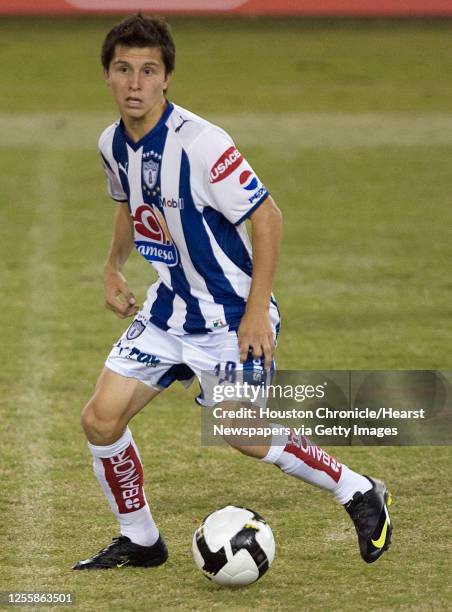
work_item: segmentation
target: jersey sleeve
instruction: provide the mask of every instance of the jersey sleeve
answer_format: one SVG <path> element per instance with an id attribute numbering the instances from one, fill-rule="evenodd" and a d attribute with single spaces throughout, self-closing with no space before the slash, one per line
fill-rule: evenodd
<path id="1" fill-rule="evenodd" d="M 241 223 L 252 214 L 257 207 L 268 197 L 269 193 L 250 165 L 242 155 L 228 134 L 220 129 L 209 129 L 198 138 L 191 151 L 191 156 L 197 172 L 199 176 L 193 177 L 191 182 L 198 186 L 204 205 L 209 206 L 221 213 L 231 222 L 236 225 Z"/>
<path id="2" fill-rule="evenodd" d="M 113 155 L 112 146 L 114 135 L 117 126 L 117 122 L 106 128 L 99 138 L 98 146 L 103 168 L 107 179 L 107 192 L 112 199 L 118 202 L 122 202 L 127 201 L 127 196 L 122 186 L 118 172 L 118 167 Z"/>
<path id="3" fill-rule="evenodd" d="M 127 197 L 123 189 L 119 178 L 114 171 L 108 161 L 100 151 L 103 168 L 107 179 L 107 191 L 110 197 L 114 200 L 118 202 L 123 202 L 127 200 Z"/>

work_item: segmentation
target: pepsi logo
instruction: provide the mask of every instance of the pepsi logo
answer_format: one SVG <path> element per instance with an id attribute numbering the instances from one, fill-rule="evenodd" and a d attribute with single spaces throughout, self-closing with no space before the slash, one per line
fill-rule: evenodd
<path id="1" fill-rule="evenodd" d="M 247 170 L 240 174 L 239 181 L 243 188 L 249 191 L 252 191 L 256 189 L 258 185 L 258 181 L 256 177 L 252 173 L 251 171 Z"/>
<path id="2" fill-rule="evenodd" d="M 239 151 L 234 146 L 230 146 L 221 156 L 213 166 L 210 172 L 209 177 L 210 183 L 215 183 L 224 179 L 237 169 L 243 161 L 243 157 Z"/>

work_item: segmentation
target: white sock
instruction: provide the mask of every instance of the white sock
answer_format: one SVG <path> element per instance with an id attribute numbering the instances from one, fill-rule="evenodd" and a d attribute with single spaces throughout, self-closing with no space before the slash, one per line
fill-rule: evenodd
<path id="1" fill-rule="evenodd" d="M 143 487 L 143 470 L 139 454 L 130 431 L 127 427 L 123 434 L 114 444 L 106 446 L 97 446 L 88 442 L 88 446 L 93 456 L 93 469 L 112 510 L 119 522 L 121 534 L 130 538 L 132 542 L 144 546 L 150 546 L 158 540 L 159 532 L 153 519 L 145 495 Z"/>
<path id="2" fill-rule="evenodd" d="M 349 501 L 357 491 L 364 493 L 372 488 L 371 482 L 365 477 L 353 471 L 339 462 L 304 436 L 296 435 L 292 430 L 289 436 L 279 436 L 272 438 L 272 444 L 267 454 L 261 461 L 274 464 L 287 474 L 331 492 L 339 503 L 343 505 Z"/>

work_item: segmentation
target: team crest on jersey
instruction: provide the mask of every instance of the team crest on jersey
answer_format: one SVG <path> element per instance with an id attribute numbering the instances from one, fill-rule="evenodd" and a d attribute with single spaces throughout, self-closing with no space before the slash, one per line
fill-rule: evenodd
<path id="1" fill-rule="evenodd" d="M 153 189 L 156 185 L 158 176 L 159 168 L 159 163 L 153 160 L 148 160 L 143 162 L 143 167 L 142 165 L 143 173 L 143 178 L 145 183 L 149 189 Z"/>
<path id="2" fill-rule="evenodd" d="M 133 218 L 135 233 L 135 245 L 139 253 L 147 260 L 151 262 L 155 261 L 164 263 L 169 266 L 177 265 L 178 261 L 178 253 L 170 234 L 164 217 L 158 209 L 147 204 L 143 204 L 138 207 L 134 213 Z"/>
<path id="3" fill-rule="evenodd" d="M 134 320 L 127 331 L 126 338 L 130 340 L 133 340 L 140 336 L 144 331 L 146 327 L 146 325 L 140 320 Z"/>

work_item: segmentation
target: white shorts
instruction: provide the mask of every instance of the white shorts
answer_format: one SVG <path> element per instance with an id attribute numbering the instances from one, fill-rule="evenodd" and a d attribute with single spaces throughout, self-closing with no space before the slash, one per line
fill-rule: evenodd
<path id="1" fill-rule="evenodd" d="M 263 358 L 255 359 L 249 353 L 247 361 L 241 364 L 237 333 L 226 329 L 221 329 L 211 333 L 201 334 L 174 335 L 160 329 L 150 322 L 144 308 L 137 315 L 132 323 L 113 347 L 105 362 L 106 367 L 116 373 L 126 377 L 138 379 L 147 385 L 161 390 L 166 388 L 176 381 L 180 381 L 187 389 L 196 377 L 200 383 L 201 393 L 195 400 L 200 404 L 206 406 L 213 406 L 219 401 L 213 397 L 213 388 L 219 384 L 228 384 L 244 378 L 251 384 L 263 384 L 268 374 L 264 369 Z M 273 363 L 270 372 L 274 370 Z"/>

